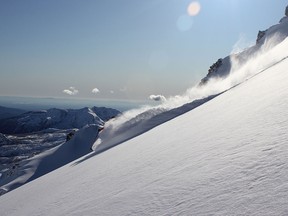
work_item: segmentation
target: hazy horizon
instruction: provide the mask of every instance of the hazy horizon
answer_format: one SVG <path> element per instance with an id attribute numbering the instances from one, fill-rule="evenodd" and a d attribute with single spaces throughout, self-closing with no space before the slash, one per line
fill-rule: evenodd
<path id="1" fill-rule="evenodd" d="M 147 100 L 146 101 L 136 100 L 123 100 L 103 99 L 79 98 L 43 97 L 8 96 L 0 96 L 0 106 L 25 110 L 29 111 L 54 108 L 65 109 L 80 109 L 86 107 L 90 107 L 90 108 L 94 106 L 99 107 L 103 107 L 116 109 L 122 112 L 138 108 L 145 105 L 156 105 L 159 103 Z"/>

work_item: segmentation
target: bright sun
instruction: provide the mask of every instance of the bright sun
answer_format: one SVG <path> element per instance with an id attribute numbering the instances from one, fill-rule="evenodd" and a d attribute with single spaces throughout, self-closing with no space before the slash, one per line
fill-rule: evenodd
<path id="1" fill-rule="evenodd" d="M 199 2 L 198 1 L 194 1 L 190 3 L 187 9 L 187 11 L 189 15 L 190 16 L 194 16 L 198 15 L 201 9 L 201 6 Z"/>

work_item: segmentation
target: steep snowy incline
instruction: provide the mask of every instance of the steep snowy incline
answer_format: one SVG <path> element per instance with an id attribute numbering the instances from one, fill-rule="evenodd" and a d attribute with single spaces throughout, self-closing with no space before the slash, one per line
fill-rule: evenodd
<path id="1" fill-rule="evenodd" d="M 1 216 L 24 215 L 175 215 L 288 215 L 288 133 L 288 60 L 285 59 L 267 70 L 195 109 L 156 127 L 151 130 L 120 145 L 80 163 L 74 162 L 14 190 L 0 197 Z"/>

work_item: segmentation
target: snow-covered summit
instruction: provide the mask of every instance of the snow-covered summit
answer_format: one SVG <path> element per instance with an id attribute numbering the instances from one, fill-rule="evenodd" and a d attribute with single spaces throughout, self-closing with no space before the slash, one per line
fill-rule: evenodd
<path id="1" fill-rule="evenodd" d="M 38 131 L 50 128 L 64 129 L 75 128 L 79 129 L 83 127 L 88 124 L 95 124 L 103 127 L 105 121 L 118 115 L 120 112 L 114 109 L 102 107 L 101 108 L 95 107 L 90 108 L 86 107 L 81 109 L 60 109 L 54 108 L 46 110 L 26 112 L 26 113 L 10 118 L 1 120 L 0 125 L 0 132 L 7 134 L 26 133 Z"/>

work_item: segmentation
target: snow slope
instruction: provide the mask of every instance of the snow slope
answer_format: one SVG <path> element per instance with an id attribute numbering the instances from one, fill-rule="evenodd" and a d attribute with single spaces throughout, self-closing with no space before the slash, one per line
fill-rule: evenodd
<path id="1" fill-rule="evenodd" d="M 287 162 L 288 154 L 288 75 L 287 71 L 288 61 L 285 57 L 288 47 L 287 39 L 277 47 L 277 53 L 283 54 L 281 61 L 277 62 L 246 81 L 191 111 L 177 117 L 115 147 L 92 157 L 75 161 L 10 192 L 0 197 L 1 215 L 136 215 L 288 215 L 288 166 Z"/>

